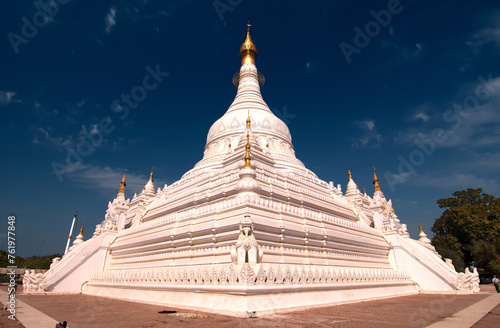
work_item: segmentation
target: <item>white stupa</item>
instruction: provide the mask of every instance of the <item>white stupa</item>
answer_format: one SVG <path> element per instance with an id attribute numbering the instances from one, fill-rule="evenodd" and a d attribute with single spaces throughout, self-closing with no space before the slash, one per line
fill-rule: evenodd
<path id="1" fill-rule="evenodd" d="M 466 293 L 478 290 L 477 272 L 462 277 L 441 258 L 425 239 L 413 240 L 394 212 L 391 201 L 386 200 L 374 172 L 375 193 L 372 197 L 360 192 L 350 173 L 345 194 L 331 182 L 322 181 L 296 158 L 288 126 L 271 112 L 260 93 L 263 76 L 256 69 L 257 48 L 253 44 L 248 27 L 246 40 L 240 48 L 241 68 L 233 80 L 238 89 L 235 99 L 227 111 L 209 130 L 203 158 L 177 182 L 155 191 L 152 172 L 143 191 L 131 200 L 124 197 L 125 175 L 118 195 L 108 206 L 104 221 L 97 226 L 92 239 L 76 244 L 45 276 L 43 283 L 45 292 L 75 292 L 148 302 L 240 316 L 255 312 L 259 315 L 280 311 L 416 293 L 420 291 L 444 293 Z"/>

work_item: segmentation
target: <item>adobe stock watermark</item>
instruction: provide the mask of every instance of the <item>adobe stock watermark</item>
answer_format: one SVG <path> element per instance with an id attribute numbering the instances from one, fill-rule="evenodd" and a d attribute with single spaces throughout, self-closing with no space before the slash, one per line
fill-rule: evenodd
<path id="1" fill-rule="evenodd" d="M 427 307 L 420 308 L 411 314 L 408 318 L 408 322 L 410 326 L 417 327 L 423 327 L 434 321 L 439 318 L 445 313 L 446 305 L 454 303 L 456 299 L 456 294 L 442 294 L 439 299 L 435 299 L 427 303 Z"/>
<path id="2" fill-rule="evenodd" d="M 415 168 L 423 165 L 427 157 L 431 156 L 435 151 L 438 145 L 444 143 L 453 131 L 459 129 L 462 125 L 464 120 L 470 117 L 472 113 L 478 110 L 482 102 L 490 98 L 493 93 L 500 88 L 500 82 L 492 80 L 492 74 L 489 74 L 486 80 L 482 75 L 477 77 L 478 83 L 474 90 L 474 95 L 469 95 L 465 97 L 461 104 L 455 104 L 452 109 L 446 110 L 443 114 L 443 120 L 447 123 L 455 123 L 447 130 L 435 127 L 430 136 L 423 138 L 418 138 L 414 140 L 416 148 L 410 152 L 406 158 L 400 155 L 398 157 L 399 164 L 397 174 L 388 171 L 384 172 L 384 176 L 389 187 L 394 193 L 396 185 L 405 182 L 411 175 L 416 175 Z"/>
<path id="3" fill-rule="evenodd" d="M 214 0 L 212 4 L 220 20 L 220 21 L 224 23 L 224 15 L 226 12 L 230 12 L 234 11 L 235 7 L 239 6 L 243 1 L 244 0 Z"/>
<path id="4" fill-rule="evenodd" d="M 273 108 L 271 109 L 272 113 L 276 116 L 286 124 L 288 125 L 290 122 L 290 120 L 292 120 L 296 118 L 297 116 L 297 114 L 293 114 L 289 113 L 288 112 L 286 104 L 281 111 L 275 108 Z"/>
<path id="5" fill-rule="evenodd" d="M 19 51 L 19 46 L 23 44 L 25 45 L 38 34 L 40 28 L 42 28 L 51 22 L 55 16 L 59 13 L 60 5 L 68 4 L 71 0 L 48 0 L 45 2 L 41 0 L 37 0 L 35 3 L 39 9 L 32 17 L 31 20 L 24 16 L 20 19 L 23 23 L 21 30 L 21 35 L 11 32 L 6 35 L 16 55 Z"/>
<path id="6" fill-rule="evenodd" d="M 355 34 L 353 38 L 353 45 L 346 42 L 342 42 L 338 45 L 348 64 L 352 61 L 351 57 L 355 54 L 359 55 L 363 49 L 367 47 L 371 42 L 371 40 L 377 37 L 381 33 L 382 29 L 387 27 L 391 23 L 393 15 L 399 15 L 404 9 L 399 0 L 389 0 L 386 8 L 379 11 L 370 10 L 370 14 L 374 19 L 366 23 L 363 30 L 357 26 L 354 27 Z"/>
<path id="7" fill-rule="evenodd" d="M 102 119 L 94 125 L 92 131 L 82 130 L 83 137 L 77 142 L 75 147 L 66 146 L 67 153 L 64 164 L 56 161 L 52 162 L 52 167 L 59 181 L 63 182 L 63 174 L 70 173 L 79 168 L 84 157 L 91 155 L 97 148 L 103 144 L 105 137 L 115 130 L 115 126 L 111 117 L 107 117 Z M 118 118 L 122 121 L 128 118 L 131 109 L 136 109 L 140 102 L 144 101 L 147 97 L 148 93 L 156 89 L 163 80 L 171 74 L 168 72 L 162 72 L 158 63 L 154 69 L 149 66 L 144 67 L 147 73 L 143 78 L 142 82 L 132 88 L 129 94 L 122 93 L 120 97 L 111 102 L 110 108 L 112 112 L 119 115 Z"/>

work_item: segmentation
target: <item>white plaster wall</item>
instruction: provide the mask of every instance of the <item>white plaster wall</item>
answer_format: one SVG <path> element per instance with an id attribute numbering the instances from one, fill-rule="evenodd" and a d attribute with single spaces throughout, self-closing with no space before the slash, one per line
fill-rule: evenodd
<path id="1" fill-rule="evenodd" d="M 320 290 L 308 291 L 312 286 L 305 286 L 285 288 L 271 285 L 264 288 L 241 286 L 234 287 L 235 294 L 219 291 L 220 286 L 210 286 L 203 292 L 188 292 L 184 290 L 176 290 L 171 288 L 159 289 L 158 286 L 151 287 L 131 288 L 131 286 L 112 286 L 90 285 L 85 289 L 85 294 L 137 301 L 152 304 L 159 304 L 239 317 L 247 317 L 249 312 L 255 311 L 257 315 L 264 315 L 295 310 L 303 310 L 318 307 L 342 304 L 365 300 L 369 300 L 415 294 L 419 292 L 412 283 L 402 282 L 375 285 L 361 284 L 355 287 L 347 288 L 343 286 L 324 286 Z"/>
<path id="2" fill-rule="evenodd" d="M 391 243 L 393 247 L 390 252 L 389 259 L 394 268 L 400 271 L 406 271 L 411 273 L 412 280 L 416 282 L 424 293 L 426 291 L 439 292 L 454 292 L 458 289 L 453 284 L 456 280 L 457 273 L 446 265 L 443 260 L 415 241 L 408 238 L 404 238 L 398 235 L 395 234 L 386 236 L 387 240 Z"/>
<path id="3" fill-rule="evenodd" d="M 116 234 L 103 233 L 97 237 L 89 240 L 79 245 L 67 253 L 56 266 L 47 272 L 45 276 L 47 287 L 47 291 L 51 292 L 80 293 L 82 284 L 89 280 L 90 274 L 94 271 L 102 271 L 106 255 L 107 249 L 110 244 L 115 238 Z"/>

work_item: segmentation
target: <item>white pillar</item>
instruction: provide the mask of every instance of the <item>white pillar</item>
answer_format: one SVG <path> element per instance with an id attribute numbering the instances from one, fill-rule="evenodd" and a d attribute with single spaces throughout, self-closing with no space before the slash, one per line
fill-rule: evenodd
<path id="1" fill-rule="evenodd" d="M 70 230 L 68 239 L 64 254 L 66 254 L 68 250 L 70 244 L 71 236 L 72 238 L 72 233 L 77 216 L 77 214 L 75 214 L 72 222 L 71 228 Z"/>

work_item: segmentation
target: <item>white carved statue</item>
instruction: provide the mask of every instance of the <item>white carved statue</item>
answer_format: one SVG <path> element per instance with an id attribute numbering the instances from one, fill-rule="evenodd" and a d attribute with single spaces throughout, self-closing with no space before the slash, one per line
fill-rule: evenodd
<path id="1" fill-rule="evenodd" d="M 56 257 L 52 259 L 52 263 L 50 264 L 50 268 L 48 269 L 51 269 L 57 265 L 61 259 L 60 257 Z"/>
<path id="2" fill-rule="evenodd" d="M 24 292 L 28 294 L 37 293 L 44 293 L 46 285 L 45 278 L 43 273 L 36 273 L 35 270 L 26 270 L 24 275 L 23 278 L 23 288 Z"/>
<path id="3" fill-rule="evenodd" d="M 260 248 L 253 234 L 253 223 L 249 216 L 245 216 L 245 217 L 240 223 L 240 234 L 236 245 L 232 247 L 231 254 L 232 262 L 238 264 L 251 263 L 249 264 L 261 263 L 263 255 L 263 252 Z"/>
<path id="4" fill-rule="evenodd" d="M 466 268 L 464 273 L 458 273 L 457 277 L 461 286 L 460 289 L 466 290 L 470 290 L 473 292 L 479 292 L 480 288 L 479 287 L 479 275 L 477 271 L 477 268 L 474 268 L 472 274 L 469 269 L 470 268 Z"/>
<path id="5" fill-rule="evenodd" d="M 25 270 L 25 274 L 24 274 L 22 282 L 23 282 L 23 293 L 28 293 L 31 291 L 30 278 L 30 274 L 29 270 Z"/>

